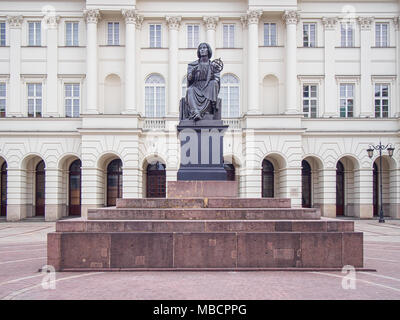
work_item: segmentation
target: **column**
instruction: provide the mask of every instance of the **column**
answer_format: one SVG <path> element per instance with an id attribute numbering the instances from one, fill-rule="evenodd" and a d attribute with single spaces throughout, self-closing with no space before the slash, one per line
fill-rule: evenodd
<path id="1" fill-rule="evenodd" d="M 97 61 L 97 24 L 100 17 L 99 9 L 90 9 L 84 11 L 84 15 L 86 19 L 87 27 L 87 35 L 86 58 L 86 62 L 87 70 L 86 74 L 87 88 L 87 98 L 86 113 L 91 114 L 98 114 L 98 84 Z"/>
<path id="2" fill-rule="evenodd" d="M 123 113 L 128 114 L 137 114 L 136 99 L 136 83 L 135 79 L 136 75 L 136 23 L 137 17 L 136 10 L 132 9 L 126 9 L 122 10 L 122 14 L 125 18 L 126 27 L 125 60 L 125 108 Z"/>
<path id="3" fill-rule="evenodd" d="M 360 117 L 374 117 L 374 112 L 372 95 L 371 76 L 371 27 L 373 23 L 374 19 L 371 17 L 359 17 L 358 22 L 360 26 L 360 31 L 361 35 L 360 40 L 360 59 L 361 81 L 361 90 L 360 113 Z"/>
<path id="4" fill-rule="evenodd" d="M 179 93 L 179 85 L 180 83 L 178 75 L 178 32 L 180 27 L 181 17 L 173 16 L 167 16 L 166 19 L 169 29 L 169 59 L 168 86 L 169 90 L 168 94 L 169 98 L 169 105 L 167 114 L 174 116 L 178 116 L 180 94 Z"/>
<path id="5" fill-rule="evenodd" d="M 62 177 L 63 179 L 62 171 L 57 168 L 46 168 L 45 181 L 45 221 L 56 221 L 62 217 L 63 209 L 63 205 L 61 200 L 62 190 Z"/>
<path id="6" fill-rule="evenodd" d="M 321 206 L 320 204 L 321 211 L 321 215 L 327 217 L 336 217 L 336 168 L 327 168 L 322 171 L 320 176 L 321 180 L 322 190 L 320 198 Z"/>
<path id="7" fill-rule="evenodd" d="M 7 20 L 9 28 L 10 41 L 9 39 L 10 47 L 10 66 L 9 97 L 9 103 L 6 112 L 7 116 L 23 116 L 24 113 L 22 109 L 21 96 L 21 83 L 20 79 L 21 67 L 21 25 L 23 20 L 23 16 L 8 16 Z"/>
<path id="8" fill-rule="evenodd" d="M 248 37 L 248 109 L 247 114 L 260 114 L 259 99 L 259 75 L 258 40 L 258 25 L 259 19 L 262 14 L 262 10 L 249 10 L 247 13 Z"/>
<path id="9" fill-rule="evenodd" d="M 285 114 L 295 114 L 299 112 L 297 105 L 297 62 L 296 53 L 297 49 L 296 28 L 297 23 L 299 19 L 299 14 L 295 11 L 285 11 L 283 18 L 286 24 L 286 41 L 285 50 L 286 54 L 285 58 L 286 62 L 286 71 L 285 75 L 286 87 L 286 105 Z"/>
<path id="10" fill-rule="evenodd" d="M 324 117 L 339 117 L 339 110 L 337 104 L 337 95 L 335 75 L 335 32 L 338 19 L 333 17 L 328 18 L 324 17 L 322 21 L 325 30 L 324 37 L 324 59 L 325 79 L 324 84 L 325 88 L 325 98 L 323 114 Z"/>
<path id="11" fill-rule="evenodd" d="M 61 114 L 58 109 L 58 99 L 57 95 L 58 91 L 57 85 L 58 81 L 58 28 L 59 16 L 55 16 L 50 13 L 50 14 L 44 17 L 44 26 L 47 30 L 47 93 L 47 97 L 46 110 L 44 110 L 44 116 L 50 116 L 57 117 Z"/>
<path id="12" fill-rule="evenodd" d="M 363 168 L 354 171 L 354 193 L 355 204 L 354 213 L 356 217 L 361 218 L 373 218 L 373 170 L 370 168 Z"/>
<path id="13" fill-rule="evenodd" d="M 213 52 L 213 56 L 216 57 L 215 55 L 216 43 L 216 28 L 219 18 L 220 17 L 214 16 L 204 16 L 203 19 L 207 32 L 206 30 L 207 43 L 210 45 Z"/>

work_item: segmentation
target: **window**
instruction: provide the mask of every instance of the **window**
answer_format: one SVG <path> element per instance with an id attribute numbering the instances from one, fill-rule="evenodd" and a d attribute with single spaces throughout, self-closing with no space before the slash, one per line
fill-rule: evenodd
<path id="1" fill-rule="evenodd" d="M 28 85 L 27 83 L 28 95 L 28 117 L 41 117 L 42 115 L 42 84 L 40 83 L 29 83 Z"/>
<path id="2" fill-rule="evenodd" d="M 375 117 L 387 118 L 388 116 L 389 102 L 389 85 L 387 84 L 375 84 Z"/>
<path id="3" fill-rule="evenodd" d="M 150 47 L 153 48 L 161 48 L 161 25 L 159 24 L 150 24 Z"/>
<path id="4" fill-rule="evenodd" d="M 276 46 L 276 42 L 277 37 L 276 30 L 276 24 L 274 23 L 265 23 L 264 26 L 264 46 Z"/>
<path id="5" fill-rule="evenodd" d="M 190 24 L 188 25 L 187 26 L 187 47 L 190 48 L 197 48 L 197 47 L 199 43 L 199 25 L 194 24 Z"/>
<path id="6" fill-rule="evenodd" d="M 5 46 L 6 44 L 6 23 L 4 22 L 0 22 L 0 46 Z"/>
<path id="7" fill-rule="evenodd" d="M 304 23 L 303 26 L 303 46 L 306 47 L 316 47 L 316 24 L 314 23 Z"/>
<path id="8" fill-rule="evenodd" d="M 353 117 L 354 97 L 354 84 L 340 84 L 340 117 Z"/>
<path id="9" fill-rule="evenodd" d="M 0 81 L 0 117 L 5 117 L 6 115 L 6 83 L 1 83 Z"/>
<path id="10" fill-rule="evenodd" d="M 386 23 L 376 23 L 375 33 L 376 39 L 376 47 L 387 47 L 388 45 L 388 24 Z"/>
<path id="11" fill-rule="evenodd" d="M 342 23 L 341 26 L 341 47 L 354 47 L 353 26 L 351 23 Z"/>
<path id="12" fill-rule="evenodd" d="M 119 45 L 119 22 L 108 22 L 108 36 L 107 45 Z"/>
<path id="13" fill-rule="evenodd" d="M 223 27 L 223 47 L 226 48 L 233 48 L 234 46 L 234 41 L 235 25 L 233 24 L 224 24 Z"/>
<path id="14" fill-rule="evenodd" d="M 66 46 L 78 46 L 78 29 L 79 23 L 77 22 L 66 22 Z"/>
<path id="15" fill-rule="evenodd" d="M 306 84 L 308 85 L 303 85 L 303 112 L 305 117 L 310 118 L 316 118 L 317 116 L 317 102 L 318 98 L 317 93 L 317 85 L 310 85 Z"/>
<path id="16" fill-rule="evenodd" d="M 80 84 L 65 84 L 65 113 L 66 117 L 79 117 L 80 111 Z"/>
<path id="17" fill-rule="evenodd" d="M 222 101 L 222 118 L 228 118 L 239 117 L 239 81 L 237 77 L 231 74 L 227 74 L 222 77 L 221 82 L 221 89 L 220 94 Z"/>
<path id="18" fill-rule="evenodd" d="M 29 46 L 41 46 L 41 22 L 30 22 L 28 23 L 29 31 L 29 40 L 28 42 Z"/>
<path id="19" fill-rule="evenodd" d="M 159 75 L 151 75 L 146 79 L 145 86 L 145 117 L 165 117 L 165 82 L 163 77 Z"/>

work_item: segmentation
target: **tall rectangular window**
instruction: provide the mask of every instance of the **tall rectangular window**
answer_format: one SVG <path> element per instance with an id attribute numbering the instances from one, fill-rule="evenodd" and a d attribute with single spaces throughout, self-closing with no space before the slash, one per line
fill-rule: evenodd
<path id="1" fill-rule="evenodd" d="M 6 44 L 6 23 L 4 22 L 0 22 L 0 46 L 5 46 Z"/>
<path id="2" fill-rule="evenodd" d="M 353 117 L 354 105 L 354 84 L 340 84 L 340 117 Z"/>
<path id="3" fill-rule="evenodd" d="M 388 35 L 389 25 L 386 23 L 376 23 L 375 28 L 375 33 L 376 47 L 388 47 Z"/>
<path id="4" fill-rule="evenodd" d="M 353 25 L 350 23 L 342 23 L 341 26 L 341 47 L 354 47 L 354 36 Z"/>
<path id="5" fill-rule="evenodd" d="M 234 41 L 235 29 L 235 25 L 233 24 L 224 24 L 223 27 L 223 47 L 226 48 L 234 48 Z"/>
<path id="6" fill-rule="evenodd" d="M 389 85 L 387 84 L 375 84 L 375 117 L 387 118 L 388 117 L 389 107 Z"/>
<path id="7" fill-rule="evenodd" d="M 30 22 L 28 23 L 29 33 L 29 38 L 28 42 L 29 46 L 41 46 L 41 22 L 35 21 L 37 22 Z"/>
<path id="8" fill-rule="evenodd" d="M 317 90 L 317 85 L 303 85 L 303 113 L 305 117 L 310 118 L 316 118 L 317 116 L 317 103 L 318 99 Z"/>
<path id="9" fill-rule="evenodd" d="M 66 117 L 79 117 L 80 113 L 80 84 L 65 84 L 65 113 Z"/>
<path id="10" fill-rule="evenodd" d="M 28 85 L 27 83 L 28 97 L 28 117 L 41 117 L 42 115 L 42 84 L 40 83 L 29 83 Z"/>
<path id="11" fill-rule="evenodd" d="M 149 25 L 150 35 L 150 47 L 153 48 L 161 48 L 161 24 L 151 24 Z"/>
<path id="12" fill-rule="evenodd" d="M 108 29 L 107 33 L 108 35 L 107 45 L 119 45 L 119 22 L 108 22 Z"/>
<path id="13" fill-rule="evenodd" d="M 303 46 L 306 47 L 316 47 L 316 24 L 314 23 L 304 23 L 303 26 Z"/>
<path id="14" fill-rule="evenodd" d="M 78 46 L 78 29 L 79 23 L 77 22 L 66 22 L 66 46 Z"/>
<path id="15" fill-rule="evenodd" d="M 1 83 L 0 81 L 0 117 L 5 117 L 6 115 L 6 83 Z"/>
<path id="16" fill-rule="evenodd" d="M 264 46 L 276 46 L 277 40 L 276 23 L 265 23 L 264 26 Z"/>
<path id="17" fill-rule="evenodd" d="M 199 43 L 199 25 L 194 24 L 190 24 L 188 25 L 187 26 L 187 47 L 190 48 L 197 48 L 197 47 Z"/>

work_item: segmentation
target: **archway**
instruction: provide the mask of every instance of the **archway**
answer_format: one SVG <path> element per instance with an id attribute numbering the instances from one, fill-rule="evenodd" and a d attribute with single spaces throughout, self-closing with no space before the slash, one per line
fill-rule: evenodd
<path id="1" fill-rule="evenodd" d="M 116 206 L 116 198 L 122 198 L 122 161 L 119 159 L 115 159 L 110 162 L 107 167 L 107 197 L 106 206 Z"/>
<path id="2" fill-rule="evenodd" d="M 305 160 L 302 160 L 302 207 L 311 208 L 312 206 L 312 172 L 310 164 Z"/>
<path id="3" fill-rule="evenodd" d="M 376 163 L 377 162 L 374 162 L 373 167 L 373 214 L 374 216 L 378 216 L 379 214 L 379 178 L 378 167 Z"/>
<path id="4" fill-rule="evenodd" d="M 344 214 L 345 198 L 345 174 L 344 167 L 341 161 L 338 161 L 336 168 L 336 216 L 343 216 Z"/>
<path id="5" fill-rule="evenodd" d="M 275 179 L 274 180 L 275 171 L 274 166 L 270 160 L 264 159 L 262 165 L 262 197 L 270 197 L 270 198 L 274 197 L 275 191 L 275 185 L 274 187 Z"/>
<path id="6" fill-rule="evenodd" d="M 146 198 L 166 198 L 166 173 L 165 169 L 166 169 L 165 165 L 157 161 L 152 164 L 148 164 L 146 171 Z"/>
<path id="7" fill-rule="evenodd" d="M 69 167 L 68 180 L 68 192 L 69 196 L 68 203 L 68 216 L 81 216 L 81 160 L 77 159 L 77 160 L 73 161 Z"/>
<path id="8" fill-rule="evenodd" d="M 43 160 L 42 160 L 36 165 L 35 172 L 35 216 L 44 216 L 45 214 L 45 164 Z"/>
<path id="9" fill-rule="evenodd" d="M 5 161 L 1 164 L 0 183 L 0 196 L 1 194 L 0 203 L 0 216 L 4 216 L 4 218 L 7 214 L 7 164 Z"/>

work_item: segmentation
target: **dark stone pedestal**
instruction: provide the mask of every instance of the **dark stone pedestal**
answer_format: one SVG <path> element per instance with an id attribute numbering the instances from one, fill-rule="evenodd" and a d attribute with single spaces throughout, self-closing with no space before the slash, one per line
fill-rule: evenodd
<path id="1" fill-rule="evenodd" d="M 223 157 L 223 136 L 228 126 L 223 124 L 222 120 L 201 120 L 197 121 L 189 120 L 181 120 L 177 127 L 178 133 L 178 137 L 181 143 L 181 156 L 180 167 L 177 176 L 177 181 L 200 180 L 212 180 L 223 181 L 227 180 L 227 174 L 224 168 Z"/>

